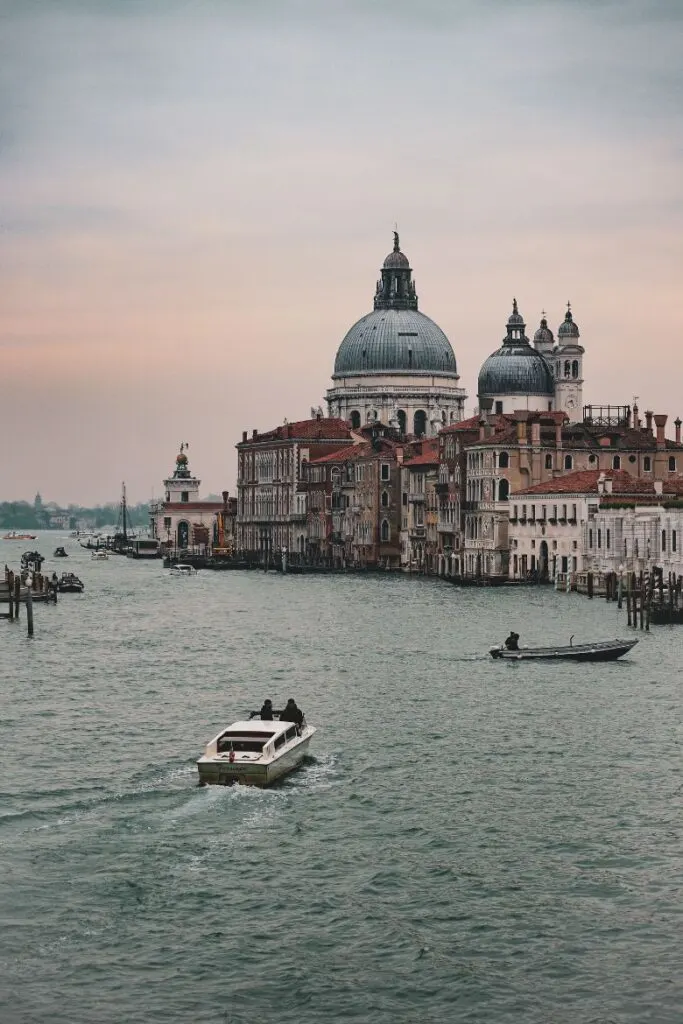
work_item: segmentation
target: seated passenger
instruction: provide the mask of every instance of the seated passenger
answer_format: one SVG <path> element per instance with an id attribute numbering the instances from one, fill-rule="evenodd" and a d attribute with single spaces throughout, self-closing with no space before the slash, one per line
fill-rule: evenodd
<path id="1" fill-rule="evenodd" d="M 263 704 L 260 710 L 260 718 L 263 720 L 273 721 L 273 711 L 272 700 L 266 699 Z"/>
<path id="2" fill-rule="evenodd" d="M 280 720 L 291 722 L 301 728 L 304 720 L 303 712 L 299 709 L 294 699 L 290 697 L 284 710 L 280 714 Z"/>
<path id="3" fill-rule="evenodd" d="M 508 650 L 513 651 L 517 651 L 519 648 L 518 644 L 519 638 L 519 634 L 513 631 L 511 631 L 505 642 L 505 646 Z"/>

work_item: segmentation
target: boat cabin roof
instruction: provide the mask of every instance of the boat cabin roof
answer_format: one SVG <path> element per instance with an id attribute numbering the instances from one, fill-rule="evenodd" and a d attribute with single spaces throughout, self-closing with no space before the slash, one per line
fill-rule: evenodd
<path id="1" fill-rule="evenodd" d="M 258 718 L 246 721 L 240 721 L 232 724 L 220 734 L 223 736 L 231 734 L 249 735 L 258 738 L 264 738 L 269 739 L 273 736 L 283 732 L 292 727 L 293 723 L 286 721 L 280 722 L 279 720 L 265 721 Z"/>

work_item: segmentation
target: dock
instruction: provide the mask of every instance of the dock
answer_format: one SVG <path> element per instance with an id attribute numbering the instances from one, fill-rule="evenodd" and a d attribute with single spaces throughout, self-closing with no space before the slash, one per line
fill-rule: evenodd
<path id="1" fill-rule="evenodd" d="M 57 592 L 50 584 L 47 578 L 39 573 L 34 574 L 30 587 L 20 575 L 10 570 L 5 570 L 4 578 L 0 578 L 0 618 L 4 618 L 10 621 L 19 621 L 21 606 L 25 606 L 27 626 L 27 634 L 30 638 L 34 633 L 34 624 L 33 607 L 34 603 L 47 602 L 55 603 L 57 599 Z"/>

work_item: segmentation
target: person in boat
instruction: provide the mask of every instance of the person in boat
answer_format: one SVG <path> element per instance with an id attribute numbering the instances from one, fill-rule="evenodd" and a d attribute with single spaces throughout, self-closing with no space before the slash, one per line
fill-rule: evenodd
<path id="1" fill-rule="evenodd" d="M 271 699 L 266 699 L 263 704 L 260 710 L 260 716 L 261 720 L 273 721 L 273 708 Z"/>
<path id="2" fill-rule="evenodd" d="M 519 650 L 519 634 L 513 631 L 511 631 L 510 635 L 506 638 L 505 645 L 506 649 L 511 651 L 515 651 Z"/>
<path id="3" fill-rule="evenodd" d="M 284 710 L 280 712 L 279 717 L 281 721 L 286 721 L 294 723 L 300 730 L 304 721 L 304 714 L 298 706 L 293 698 L 290 698 Z"/>

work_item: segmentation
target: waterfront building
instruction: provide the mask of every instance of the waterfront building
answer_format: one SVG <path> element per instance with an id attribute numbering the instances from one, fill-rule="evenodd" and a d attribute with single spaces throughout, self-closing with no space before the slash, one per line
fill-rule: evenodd
<path id="1" fill-rule="evenodd" d="M 510 551 L 507 532 L 510 494 L 524 492 L 533 487 L 577 471 L 623 471 L 634 479 L 667 479 L 677 475 L 683 454 L 680 438 L 680 422 L 676 420 L 676 441 L 665 438 L 666 416 L 646 413 L 646 425 L 641 425 L 636 409 L 632 419 L 629 407 L 594 407 L 585 408 L 583 423 L 569 423 L 563 411 L 535 413 L 524 410 L 492 417 L 484 410 L 480 415 L 478 439 L 467 445 L 464 477 L 461 481 L 461 498 L 463 513 L 463 575 L 498 578 L 508 576 Z"/>
<path id="2" fill-rule="evenodd" d="M 479 409 L 486 408 L 497 414 L 508 414 L 520 409 L 537 412 L 562 411 L 571 423 L 582 419 L 583 356 L 585 351 L 579 341 L 580 333 L 569 304 L 556 341 L 545 317 L 542 318 L 532 344 L 526 334 L 526 324 L 514 298 L 513 308 L 506 325 L 506 335 L 501 345 L 482 365 L 478 379 Z"/>
<path id="3" fill-rule="evenodd" d="M 353 443 L 352 433 L 346 422 L 338 418 L 326 418 L 318 414 L 311 419 L 288 423 L 262 433 L 254 429 L 250 438 L 245 430 L 238 445 L 237 514 L 237 548 L 242 553 L 269 557 L 278 555 L 284 550 L 305 557 L 307 550 L 307 494 L 298 487 L 305 475 L 305 468 L 309 462 Z"/>
<path id="4" fill-rule="evenodd" d="M 377 422 L 394 428 L 404 435 L 435 436 L 442 427 L 463 419 L 466 393 L 460 384 L 455 355 L 447 336 L 431 319 L 418 310 L 418 298 L 408 259 L 400 248 L 398 233 L 394 233 L 394 247 L 384 261 L 376 288 L 373 310 L 354 324 L 343 339 L 336 356 L 331 387 L 326 394 L 330 416 L 345 419 L 355 429 Z"/>
<path id="5" fill-rule="evenodd" d="M 226 521 L 234 520 L 234 499 L 231 507 L 228 491 L 223 492 L 223 501 L 202 501 L 199 496 L 200 480 L 191 474 L 185 443 L 181 445 L 172 474 L 164 480 L 164 498 L 150 502 L 150 536 L 159 540 L 161 547 L 168 549 L 207 551 L 218 539 L 218 515 L 223 516 Z"/>
<path id="6" fill-rule="evenodd" d="M 311 557 L 326 559 L 330 565 L 395 568 L 400 567 L 401 493 L 400 467 L 403 457 L 403 447 L 394 431 L 378 424 L 363 432 L 363 438 L 351 446 L 320 458 L 309 464 L 303 488 L 307 490 L 311 509 L 308 520 Z"/>
<path id="7" fill-rule="evenodd" d="M 439 438 L 420 441 L 405 446 L 401 471 L 402 508 L 401 531 L 401 565 L 409 571 L 432 573 L 437 572 L 438 544 L 438 500 L 436 488 L 439 472 Z"/>

